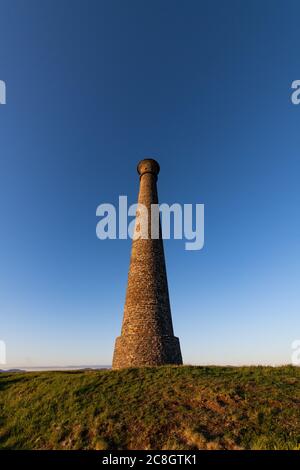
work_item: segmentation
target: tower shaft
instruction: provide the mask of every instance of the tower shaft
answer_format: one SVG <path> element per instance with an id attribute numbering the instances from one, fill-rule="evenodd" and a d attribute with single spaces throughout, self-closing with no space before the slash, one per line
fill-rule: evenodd
<path id="1" fill-rule="evenodd" d="M 148 238 L 138 238 L 133 240 L 123 321 L 121 335 L 116 340 L 113 362 L 113 368 L 148 366 L 167 364 L 182 364 L 182 360 L 179 341 L 174 335 L 172 321 L 162 236 L 159 221 L 159 236 L 155 239 L 151 239 L 151 204 L 158 204 L 157 185 L 157 175 L 159 171 L 159 166 L 157 162 L 151 159 L 141 160 L 138 166 L 138 171 L 140 175 L 140 186 L 138 200 L 138 204 L 146 208 L 148 222 L 147 227 Z M 136 232 L 139 233 L 142 218 L 140 213 L 136 220 Z"/>

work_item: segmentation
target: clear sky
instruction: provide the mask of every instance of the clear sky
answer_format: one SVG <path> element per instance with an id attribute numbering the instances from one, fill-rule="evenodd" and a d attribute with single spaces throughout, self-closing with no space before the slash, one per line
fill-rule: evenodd
<path id="1" fill-rule="evenodd" d="M 129 0 L 75 1 L 1 0 L 0 77 L 7 85 L 7 104 L 0 106 L 0 339 L 6 341 L 8 366 L 111 364 L 114 341 L 121 329 L 130 253 L 130 240 L 99 241 L 96 237 L 96 207 L 103 202 L 117 203 L 119 195 L 128 194 L 129 203 L 136 202 L 138 187 L 137 162 L 145 156 L 153 156 L 160 162 L 159 193 L 161 202 L 205 203 L 205 245 L 202 251 L 184 251 L 184 240 L 165 241 L 167 269 L 175 334 L 180 337 L 184 362 L 197 364 L 286 363 L 291 361 L 291 342 L 300 338 L 300 225 L 299 216 L 300 194 L 300 106 L 291 104 L 291 82 L 300 78 L 299 31 L 300 6 L 298 1 L 220 1 Z"/>

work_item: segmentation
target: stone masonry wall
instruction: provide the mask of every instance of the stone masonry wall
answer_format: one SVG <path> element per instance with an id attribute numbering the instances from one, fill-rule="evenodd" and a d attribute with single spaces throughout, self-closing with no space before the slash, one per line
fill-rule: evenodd
<path id="1" fill-rule="evenodd" d="M 151 240 L 151 224 L 149 223 L 148 230 L 148 239 L 141 239 L 133 240 L 124 313 L 121 336 L 116 339 L 113 361 L 113 369 L 135 366 L 170 364 L 182 364 L 182 360 L 179 341 L 174 335 L 171 314 L 163 244 L 160 227 L 160 238 Z M 138 171 L 140 175 L 140 186 L 138 202 L 146 206 L 148 210 L 149 222 L 151 222 L 151 204 L 158 204 L 158 199 L 156 183 L 159 166 L 155 160 L 147 159 L 140 162 L 138 166 Z"/>

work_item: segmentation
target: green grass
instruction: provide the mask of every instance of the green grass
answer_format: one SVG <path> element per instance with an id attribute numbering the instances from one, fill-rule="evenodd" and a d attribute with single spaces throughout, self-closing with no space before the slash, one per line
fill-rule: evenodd
<path id="1" fill-rule="evenodd" d="M 0 373 L 0 449 L 205 449 L 300 449 L 300 368 L 289 366 L 275 368 L 269 367 L 193 367 L 187 366 L 173 367 L 165 366 L 154 368 L 141 368 L 116 371 L 105 370 L 95 371 L 77 371 L 26 373 Z"/>

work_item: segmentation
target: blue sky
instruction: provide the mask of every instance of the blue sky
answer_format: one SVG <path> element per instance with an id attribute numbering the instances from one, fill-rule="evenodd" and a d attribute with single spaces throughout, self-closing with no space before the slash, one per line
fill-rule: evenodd
<path id="1" fill-rule="evenodd" d="M 120 333 L 130 253 L 130 240 L 99 241 L 96 237 L 96 207 L 103 202 L 117 203 L 119 195 L 127 194 L 129 203 L 136 202 L 138 187 L 136 163 L 145 156 L 154 156 L 160 162 L 159 193 L 161 202 L 205 203 L 205 245 L 202 251 L 184 251 L 184 240 L 165 241 L 166 258 L 175 334 L 180 337 L 184 363 L 205 364 L 287 363 L 291 361 L 291 342 L 300 338 L 300 223 L 299 219 L 300 107 L 291 104 L 291 81 L 300 79 L 299 32 L 299 1 L 187 1 L 151 0 L 72 1 L 1 0 L 0 77 L 7 85 L 7 104 L 0 107 L 0 206 L 1 216 L 0 251 L 0 339 L 6 341 L 8 366 L 110 364 L 115 337 Z"/>

